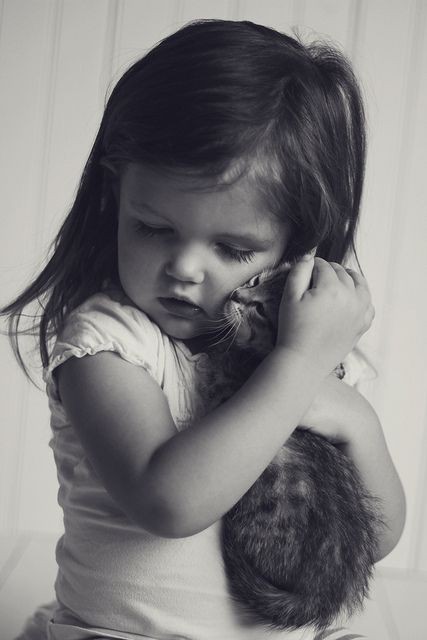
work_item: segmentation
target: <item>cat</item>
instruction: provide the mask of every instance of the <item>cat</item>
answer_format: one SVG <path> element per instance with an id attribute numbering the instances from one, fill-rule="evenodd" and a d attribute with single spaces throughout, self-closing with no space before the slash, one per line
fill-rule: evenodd
<path id="1" fill-rule="evenodd" d="M 324 630 L 343 613 L 350 615 L 362 607 L 372 574 L 379 533 L 383 525 L 378 500 L 365 489 L 354 464 L 343 452 L 324 438 L 309 431 L 297 428 L 284 444 L 270 464 L 247 492 L 222 519 L 222 551 L 230 592 L 247 618 L 277 630 L 290 630 L 312 625 L 318 631 Z M 230 325 L 235 326 L 233 338 L 210 347 L 211 360 L 221 366 L 221 380 L 210 381 L 210 395 L 224 401 L 242 385 L 257 365 L 271 350 L 275 343 L 279 304 L 290 265 L 285 263 L 278 268 L 265 271 L 234 291 L 225 305 L 224 313 L 228 323 L 223 332 L 231 333 Z M 341 380 L 345 374 L 343 364 L 338 364 L 334 373 Z"/>

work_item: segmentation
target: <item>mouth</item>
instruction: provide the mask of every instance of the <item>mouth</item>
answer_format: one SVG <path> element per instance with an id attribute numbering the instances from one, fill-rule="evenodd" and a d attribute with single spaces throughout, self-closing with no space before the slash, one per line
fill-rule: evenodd
<path id="1" fill-rule="evenodd" d="M 168 297 L 159 297 L 158 300 L 163 307 L 170 313 L 173 315 L 184 318 L 191 319 L 204 313 L 203 312 L 202 308 L 189 301 L 180 298 Z"/>
<path id="2" fill-rule="evenodd" d="M 240 304 L 233 300 L 228 299 L 225 304 L 223 310 L 225 316 L 230 319 L 234 322 L 240 324 L 243 318 L 243 315 L 241 309 Z"/>

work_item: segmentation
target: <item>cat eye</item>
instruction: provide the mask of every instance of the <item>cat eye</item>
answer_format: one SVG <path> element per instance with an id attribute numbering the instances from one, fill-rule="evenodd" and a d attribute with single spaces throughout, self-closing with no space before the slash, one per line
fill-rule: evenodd
<path id="1" fill-rule="evenodd" d="M 267 317 L 265 311 L 264 305 L 263 304 L 259 302 L 256 302 L 252 304 L 254 304 L 256 312 L 258 313 L 260 317 L 264 317 L 265 318 Z"/>
<path id="2" fill-rule="evenodd" d="M 260 275 L 257 275 L 250 279 L 248 283 L 248 287 L 254 287 L 259 285 L 260 281 Z"/>

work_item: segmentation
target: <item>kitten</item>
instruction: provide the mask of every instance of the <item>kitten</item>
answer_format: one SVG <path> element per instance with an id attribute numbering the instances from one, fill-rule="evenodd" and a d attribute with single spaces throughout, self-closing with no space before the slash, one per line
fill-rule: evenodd
<path id="1" fill-rule="evenodd" d="M 367 492 L 352 461 L 324 438 L 309 431 L 297 428 L 287 440 L 270 464 L 248 491 L 223 518 L 222 539 L 223 556 L 231 593 L 249 618 L 279 630 L 300 628 L 311 624 L 318 630 L 326 629 L 342 612 L 350 615 L 362 607 L 372 573 L 379 532 L 382 523 L 377 500 Z M 225 307 L 225 314 L 229 322 L 237 325 L 233 344 L 224 343 L 211 348 L 211 358 L 221 366 L 223 377 L 210 385 L 210 393 L 223 401 L 243 384 L 255 367 L 274 346 L 281 295 L 290 265 L 283 265 L 277 269 L 264 272 L 233 292 Z M 345 373 L 340 364 L 334 372 L 341 379 Z"/>

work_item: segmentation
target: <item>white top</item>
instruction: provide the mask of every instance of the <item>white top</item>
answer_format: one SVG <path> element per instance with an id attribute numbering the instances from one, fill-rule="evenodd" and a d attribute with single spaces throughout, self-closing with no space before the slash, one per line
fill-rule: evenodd
<path id="1" fill-rule="evenodd" d="M 58 501 L 63 510 L 65 532 L 58 542 L 56 554 L 59 569 L 55 585 L 58 607 L 49 626 L 49 639 L 62 640 L 94 637 L 100 632 L 106 637 L 135 639 L 240 640 L 263 639 L 309 640 L 313 632 L 272 632 L 261 626 L 245 624 L 228 592 L 220 545 L 220 521 L 196 535 L 180 539 L 167 539 L 156 536 L 135 525 L 108 494 L 86 456 L 75 430 L 69 422 L 59 397 L 53 372 L 56 367 L 71 357 L 79 357 L 104 351 L 114 351 L 127 361 L 146 369 L 164 391 L 178 431 L 186 428 L 191 421 L 204 414 L 204 402 L 196 386 L 197 374 L 210 365 L 207 354 L 192 355 L 184 343 L 170 339 L 144 313 L 128 303 L 120 293 L 108 291 L 94 295 L 69 315 L 54 348 L 50 365 L 45 371 L 53 434 L 50 445 L 54 453 L 59 483 Z"/>

